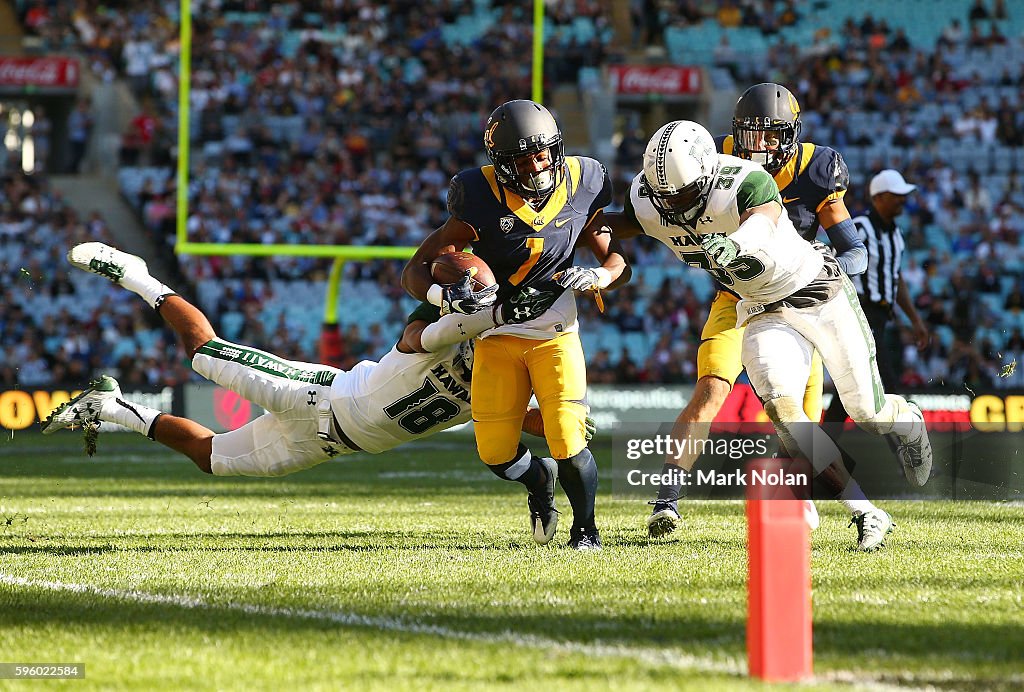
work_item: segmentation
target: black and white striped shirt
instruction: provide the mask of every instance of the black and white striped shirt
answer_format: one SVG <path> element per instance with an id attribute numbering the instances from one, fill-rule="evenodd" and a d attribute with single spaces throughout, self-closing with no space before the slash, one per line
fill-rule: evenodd
<path id="1" fill-rule="evenodd" d="M 893 307 L 896 303 L 902 258 L 905 246 L 901 230 L 896 224 L 886 224 L 873 207 L 868 215 L 855 217 L 853 221 L 867 250 L 868 256 L 868 266 L 864 273 L 851 277 L 862 303 Z"/>

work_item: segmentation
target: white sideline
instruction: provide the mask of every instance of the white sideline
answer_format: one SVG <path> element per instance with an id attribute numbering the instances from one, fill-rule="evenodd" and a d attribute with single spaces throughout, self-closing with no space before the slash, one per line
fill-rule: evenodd
<path id="1" fill-rule="evenodd" d="M 512 632 L 488 633 L 457 630 L 442 626 L 407 621 L 396 618 L 368 616 L 343 611 L 285 608 L 234 602 L 220 603 L 207 601 L 201 597 L 107 588 L 83 584 L 28 579 L 0 573 L 0 585 L 93 595 L 104 598 L 144 604 L 170 605 L 188 609 L 230 611 L 265 617 L 298 618 L 394 632 L 429 635 L 470 642 L 499 643 L 599 657 L 625 657 L 653 665 L 668 666 L 685 670 L 731 675 L 746 675 L 746 663 L 734 660 L 717 660 L 674 651 L 606 644 L 591 644 L 558 640 L 532 635 L 525 635 Z"/>
<path id="2" fill-rule="evenodd" d="M 669 667 L 689 671 L 737 676 L 744 676 L 748 673 L 745 661 L 697 656 L 679 651 L 596 643 L 592 644 L 559 640 L 533 635 L 524 635 L 508 631 L 493 633 L 461 631 L 442 626 L 407 621 L 396 618 L 367 616 L 343 611 L 285 608 L 235 602 L 217 603 L 195 596 L 106 588 L 83 584 L 31 579 L 0 573 L 0 585 L 93 595 L 103 598 L 146 604 L 169 605 L 186 609 L 231 611 L 264 617 L 297 618 L 395 632 L 428 635 L 469 642 L 497 643 L 605 658 L 612 657 L 628 658 L 651 665 Z M 832 683 L 876 690 L 912 690 L 904 684 L 888 684 L 877 677 L 849 671 L 827 671 L 814 677 L 809 683 Z"/>

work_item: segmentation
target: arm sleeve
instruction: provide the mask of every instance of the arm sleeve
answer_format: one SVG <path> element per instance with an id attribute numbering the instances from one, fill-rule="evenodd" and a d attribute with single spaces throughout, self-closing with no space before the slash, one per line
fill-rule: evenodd
<path id="1" fill-rule="evenodd" d="M 755 212 L 750 215 L 739 227 L 736 231 L 729 235 L 728 239 L 736 243 L 739 249 L 738 254 L 748 254 L 764 246 L 775 235 L 777 228 L 776 224 L 765 214 Z"/>
<path id="2" fill-rule="evenodd" d="M 843 220 L 825 230 L 831 244 L 835 250 L 838 263 L 844 272 L 850 276 L 860 274 L 866 271 L 868 261 L 867 250 L 851 218 Z"/>
<path id="3" fill-rule="evenodd" d="M 740 183 L 736 192 L 738 212 L 741 215 L 751 208 L 756 207 L 774 201 L 781 203 L 780 194 L 775 180 L 766 172 L 762 170 L 757 170 L 748 174 Z"/>
<path id="4" fill-rule="evenodd" d="M 452 313 L 441 317 L 436 321 L 426 326 L 421 333 L 420 338 L 421 346 L 428 352 L 437 352 L 449 346 L 474 338 L 482 332 L 496 326 L 490 309 L 485 309 L 469 315 Z"/>

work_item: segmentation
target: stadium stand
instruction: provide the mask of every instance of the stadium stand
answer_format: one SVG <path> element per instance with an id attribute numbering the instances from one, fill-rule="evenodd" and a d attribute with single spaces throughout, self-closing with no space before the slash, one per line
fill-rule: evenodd
<path id="1" fill-rule="evenodd" d="M 897 167 L 920 188 L 910 203 L 908 282 L 937 338 L 920 354 L 903 334 L 906 386 L 1021 386 L 1021 373 L 999 378 L 1000 363 L 1022 358 L 1022 312 L 1024 121 L 1020 106 L 1024 92 L 1024 13 L 1011 6 L 971 20 L 971 4 L 962 0 L 842 3 L 833 1 L 712 4 L 694 1 L 632 4 L 634 48 L 662 45 L 672 62 L 709 67 L 713 84 L 727 86 L 771 80 L 790 84 L 804 106 L 804 139 L 832 145 L 845 155 L 853 179 L 847 203 L 854 215 L 867 209 L 866 180 L 881 167 Z M 194 21 L 190 238 L 199 241 L 413 245 L 443 220 L 446 181 L 458 169 L 481 163 L 480 128 L 493 104 L 529 93 L 529 21 L 518 4 L 484 0 L 467 3 L 278 2 L 219 0 Z M 49 47 L 79 51 L 101 79 L 124 79 L 149 109 L 128 134 L 118 177 L 122 190 L 160 242 L 169 242 L 175 219 L 171 146 L 176 126 L 176 2 L 152 0 L 131 5 L 35 1 L 17 3 L 26 29 Z M 694 355 L 712 286 L 706 275 L 688 270 L 651 246 L 636 244 L 634 283 L 617 294 L 604 315 L 581 300 L 584 340 L 595 381 L 673 382 L 691 379 Z M 324 260 L 195 258 L 181 260 L 203 307 L 219 316 L 223 335 L 313 360 L 326 272 Z M 353 342 L 344 364 L 381 351 L 396 336 L 410 303 L 398 287 L 396 262 L 348 264 L 340 317 Z M 587 82 L 609 61 L 621 59 L 600 1 L 548 2 L 546 76 L 550 84 Z M 59 344 L 41 321 L 62 303 L 8 284 L 22 305 L 47 304 L 33 335 L 4 331 L 5 377 L 32 340 Z M 57 249 L 81 233 L 63 210 L 49 223 L 68 231 L 33 249 L 42 276 L 60 264 Z M 616 183 L 624 179 L 647 135 L 626 133 L 613 166 Z M 137 354 L 167 355 L 166 337 L 118 334 L 122 352 L 135 340 Z M 129 313 L 111 327 L 92 317 L 97 335 L 147 318 Z M 143 373 L 152 381 L 188 376 L 172 365 Z M 28 253 L 14 228 L 22 218 L 15 214 L 0 238 Z M 6 188 L 46 183 L 13 177 Z M 47 347 L 47 360 L 68 360 Z M 88 361 L 87 370 L 112 365 Z"/>

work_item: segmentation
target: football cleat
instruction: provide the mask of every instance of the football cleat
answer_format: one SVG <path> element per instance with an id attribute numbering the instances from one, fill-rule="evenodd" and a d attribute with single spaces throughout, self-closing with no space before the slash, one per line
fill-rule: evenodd
<path id="1" fill-rule="evenodd" d="M 857 550 L 864 552 L 871 552 L 879 549 L 885 545 L 886 536 L 892 531 L 895 525 L 888 513 L 879 508 L 852 516 L 849 526 L 857 525 L 858 539 Z"/>
<path id="2" fill-rule="evenodd" d="M 906 436 L 898 436 L 900 443 L 897 447 L 897 455 L 902 465 L 906 477 L 909 483 L 917 487 L 925 486 L 930 476 L 933 464 L 932 451 L 926 428 L 922 411 L 916 403 L 908 402 L 909 407 L 914 416 L 920 420 L 914 426 L 915 430 Z"/>
<path id="3" fill-rule="evenodd" d="M 804 500 L 804 518 L 810 530 L 813 531 L 819 527 L 820 523 L 820 518 L 815 505 L 813 501 L 809 500 Z"/>
<path id="4" fill-rule="evenodd" d="M 573 527 L 567 546 L 578 551 L 598 551 L 602 550 L 602 546 L 598 529 L 594 527 L 588 528 L 583 527 L 577 528 Z"/>
<path id="5" fill-rule="evenodd" d="M 534 539 L 539 545 L 546 545 L 552 540 L 557 529 L 559 511 L 554 506 L 554 492 L 557 475 L 557 466 L 553 459 L 542 457 L 536 457 L 546 469 L 548 477 L 547 484 L 543 495 L 531 493 L 528 496 L 528 504 L 530 511 L 531 527 Z"/>
<path id="6" fill-rule="evenodd" d="M 51 434 L 61 429 L 81 426 L 98 424 L 101 410 L 104 403 L 109 400 L 121 397 L 121 393 L 118 383 L 114 378 L 105 375 L 97 379 L 91 381 L 86 389 L 69 401 L 60 405 L 47 417 L 42 426 L 42 434 Z"/>
<path id="7" fill-rule="evenodd" d="M 650 502 L 653 506 L 652 514 L 647 519 L 648 534 L 650 538 L 658 538 L 666 536 L 675 530 L 680 519 L 677 507 L 677 503 L 673 501 L 656 500 Z"/>
<path id="8" fill-rule="evenodd" d="M 101 276 L 108 279 L 114 283 L 119 284 L 125 276 L 130 274 L 143 275 L 148 275 L 148 268 L 146 262 L 140 257 L 124 252 L 100 242 L 89 242 L 76 245 L 67 253 L 68 262 L 78 268 Z"/>
<path id="9" fill-rule="evenodd" d="M 537 497 L 533 494 L 528 494 L 528 501 L 533 539 L 540 545 L 546 545 L 551 541 L 557 530 L 559 512 L 552 504 Z"/>

